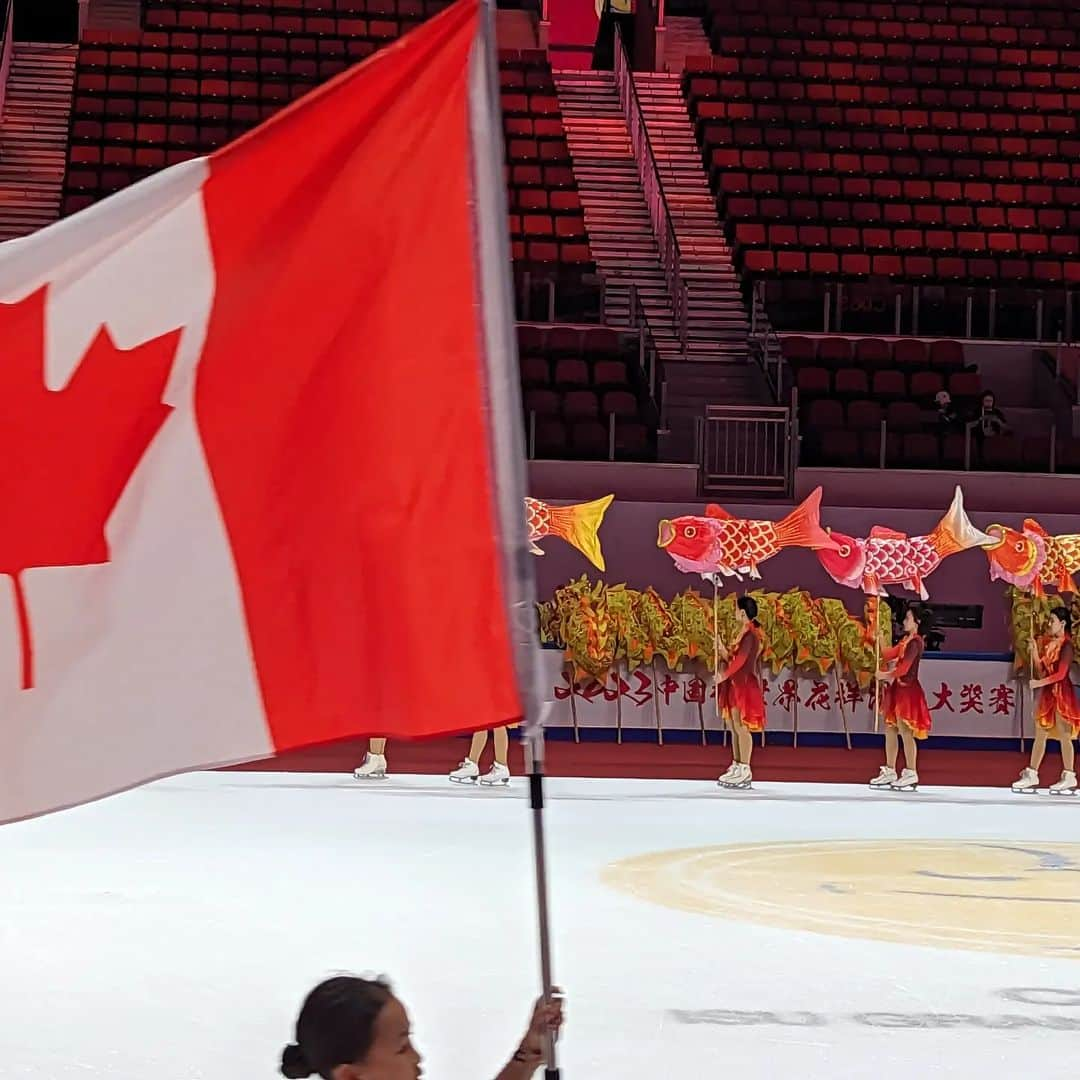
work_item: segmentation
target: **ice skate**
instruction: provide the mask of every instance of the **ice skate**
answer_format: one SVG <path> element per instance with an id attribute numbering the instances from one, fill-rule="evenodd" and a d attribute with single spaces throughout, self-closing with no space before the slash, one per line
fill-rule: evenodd
<path id="1" fill-rule="evenodd" d="M 1049 787 L 1048 791 L 1049 795 L 1076 796 L 1078 786 L 1076 773 L 1072 771 L 1063 771 L 1061 779 L 1056 783 Z"/>
<path id="2" fill-rule="evenodd" d="M 480 777 L 480 783 L 485 786 L 508 785 L 510 780 L 510 772 L 507 766 L 499 763 L 495 762 L 489 772 Z"/>
<path id="3" fill-rule="evenodd" d="M 387 778 L 387 764 L 385 755 L 373 754 L 369 752 L 365 754 L 364 762 L 353 773 L 355 780 L 379 780 Z"/>
<path id="4" fill-rule="evenodd" d="M 1016 793 L 1029 794 L 1036 794 L 1039 786 L 1039 777 L 1037 772 L 1033 769 L 1029 767 L 1022 771 L 1018 780 L 1012 784 L 1011 790 Z"/>
<path id="5" fill-rule="evenodd" d="M 728 778 L 720 780 L 721 786 L 729 790 L 743 790 L 750 789 L 752 784 L 752 773 L 748 765 L 742 764 L 738 764 L 733 767 L 733 770 Z"/>
<path id="6" fill-rule="evenodd" d="M 873 789 L 881 788 L 886 789 L 891 788 L 898 779 L 897 774 L 894 768 L 887 766 L 880 766 L 878 777 L 872 778 L 869 782 L 869 787 Z"/>
<path id="7" fill-rule="evenodd" d="M 733 761 L 726 772 L 719 777 L 717 782 L 719 786 L 725 786 L 734 779 L 739 767 L 738 763 Z"/>
<path id="8" fill-rule="evenodd" d="M 449 774 L 449 780 L 456 783 L 469 784 L 475 784 L 481 775 L 477 763 L 466 757 L 457 768 Z"/>
<path id="9" fill-rule="evenodd" d="M 919 783 L 918 773 L 910 769 L 904 768 L 900 775 L 891 785 L 891 790 L 898 791 L 916 791 Z"/>

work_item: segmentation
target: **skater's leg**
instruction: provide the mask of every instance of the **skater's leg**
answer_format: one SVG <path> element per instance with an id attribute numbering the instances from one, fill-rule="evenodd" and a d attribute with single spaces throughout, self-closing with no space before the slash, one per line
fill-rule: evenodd
<path id="1" fill-rule="evenodd" d="M 1037 772 L 1042 762 L 1045 755 L 1047 741 L 1050 733 L 1049 729 L 1045 728 L 1040 725 L 1036 725 L 1035 732 L 1031 754 L 1030 768 Z"/>
<path id="2" fill-rule="evenodd" d="M 730 730 L 733 764 L 742 764 L 747 763 L 742 756 L 742 752 L 738 735 L 739 728 L 741 727 L 741 715 L 738 709 L 732 709 L 727 718 L 727 723 Z"/>
<path id="3" fill-rule="evenodd" d="M 917 742 L 910 726 L 902 721 L 898 724 L 901 740 L 902 738 L 905 757 L 905 767 L 913 771 L 917 771 Z"/>
<path id="4" fill-rule="evenodd" d="M 899 746 L 899 741 L 897 731 L 895 725 L 887 724 L 885 728 L 885 749 L 886 763 L 888 767 L 895 770 L 896 768 Z"/>
<path id="5" fill-rule="evenodd" d="M 1060 743 L 1064 771 L 1075 772 L 1075 755 L 1072 726 L 1067 722 L 1058 717 L 1057 728 L 1057 733 Z"/>
<path id="6" fill-rule="evenodd" d="M 508 748 L 509 744 L 508 729 L 505 727 L 497 727 L 493 733 L 494 750 L 495 762 L 506 767 L 508 763 Z"/>
<path id="7" fill-rule="evenodd" d="M 486 746 L 488 739 L 488 732 L 485 730 L 473 734 L 468 755 L 469 760 L 475 763 L 479 763 L 480 756 Z"/>
<path id="8" fill-rule="evenodd" d="M 381 756 L 384 754 L 387 741 L 387 738 L 373 738 L 369 740 L 369 753 L 376 756 Z"/>
<path id="9" fill-rule="evenodd" d="M 750 765 L 753 748 L 753 737 L 751 731 L 743 724 L 739 722 L 734 733 L 734 737 L 738 744 L 739 748 L 740 759 L 742 763 L 748 766 Z"/>

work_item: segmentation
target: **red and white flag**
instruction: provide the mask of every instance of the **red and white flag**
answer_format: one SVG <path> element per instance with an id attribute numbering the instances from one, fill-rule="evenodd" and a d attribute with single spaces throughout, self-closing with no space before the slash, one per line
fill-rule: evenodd
<path id="1" fill-rule="evenodd" d="M 359 734 L 416 737 L 495 726 L 522 717 L 531 676 L 532 585 L 522 517 L 523 469 L 495 73 L 479 0 L 459 3 L 215 156 L 174 167 L 36 235 L 0 246 L 0 822 L 57 809 L 186 769 L 247 760 Z"/>

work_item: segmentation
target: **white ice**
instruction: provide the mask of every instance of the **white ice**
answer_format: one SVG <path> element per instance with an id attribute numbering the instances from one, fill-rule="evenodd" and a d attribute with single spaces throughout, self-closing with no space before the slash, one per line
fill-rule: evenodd
<path id="1" fill-rule="evenodd" d="M 517 1042 L 538 983 L 529 813 L 522 779 L 507 792 L 455 787 L 440 777 L 401 778 L 363 786 L 345 777 L 292 774 L 219 774 L 182 777 L 81 809 L 0 829 L 0 1077 L 36 1080 L 231 1080 L 272 1076 L 303 993 L 320 978 L 339 970 L 389 974 L 410 1008 L 427 1075 L 442 1080 L 492 1078 Z M 1080 800 L 1055 802 L 988 791 L 924 790 L 911 798 L 835 786 L 763 785 L 752 793 L 721 793 L 711 784 L 669 781 L 553 780 L 547 816 L 556 979 L 568 992 L 568 1025 L 562 1047 L 563 1080 L 739 1077 L 873 1078 L 1074 1076 L 1080 1021 L 1080 962 L 836 937 L 678 911 L 609 888 L 599 875 L 614 860 L 655 851 L 744 841 L 917 838 L 1060 842 L 1080 840 Z M 967 1014 L 952 1027 L 874 1028 L 856 1019 L 862 1013 Z M 1058 1028 L 994 1027 L 1002 1016 L 1055 1017 Z M 819 1018 L 814 1027 L 778 1023 L 776 1019 L 807 1010 Z M 1050 1004 L 1025 1004 L 1001 995 L 1019 989 Z M 713 1023 L 685 1022 L 707 1010 Z M 735 1024 L 732 1009 L 756 1014 Z"/>

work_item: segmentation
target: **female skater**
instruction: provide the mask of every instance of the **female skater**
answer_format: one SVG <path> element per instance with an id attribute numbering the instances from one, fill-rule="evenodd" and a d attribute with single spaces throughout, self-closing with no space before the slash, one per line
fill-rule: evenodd
<path id="1" fill-rule="evenodd" d="M 296 1041 L 283 1050 L 280 1070 L 283 1076 L 295 1080 L 317 1075 L 325 1080 L 417 1080 L 421 1075 L 421 1056 L 412 1044 L 409 1018 L 404 1006 L 385 981 L 342 976 L 329 979 L 313 989 L 305 1001 L 296 1024 Z M 546 1037 L 557 1038 L 563 1019 L 561 994 L 556 993 L 550 1000 L 538 1000 L 523 1041 L 495 1080 L 526 1080 L 542 1065 Z"/>
<path id="2" fill-rule="evenodd" d="M 487 730 L 474 733 L 468 755 L 455 770 L 449 774 L 449 780 L 458 783 L 475 783 L 478 779 L 481 784 L 487 785 L 508 784 L 510 777 L 508 762 L 508 749 L 509 745 L 508 728 L 504 726 L 493 729 L 494 761 L 488 773 L 480 774 L 479 761 L 488 739 Z"/>
<path id="3" fill-rule="evenodd" d="M 718 705 L 722 716 L 732 731 L 733 761 L 730 768 L 717 780 L 721 787 L 743 789 L 751 787 L 752 777 L 750 764 L 753 747 L 753 732 L 764 732 L 765 722 L 764 688 L 758 671 L 761 648 L 760 631 L 756 622 L 758 610 L 753 597 L 743 596 L 737 600 L 737 616 L 739 636 L 731 656 L 722 646 L 719 652 L 725 668 L 717 678 Z"/>
<path id="4" fill-rule="evenodd" d="M 385 755 L 387 738 L 371 738 L 369 742 L 369 747 L 363 763 L 354 772 L 354 778 L 361 780 L 376 779 L 385 779 L 387 775 L 387 763 Z"/>
<path id="5" fill-rule="evenodd" d="M 1049 621 L 1050 636 L 1041 650 L 1034 640 L 1030 645 L 1040 677 L 1030 682 L 1034 695 L 1035 734 L 1029 767 L 1023 770 L 1020 777 L 1011 787 L 1017 793 L 1034 793 L 1039 785 L 1038 771 L 1044 756 L 1048 739 L 1055 732 L 1059 740 L 1063 764 L 1062 778 L 1048 789 L 1053 795 L 1073 795 L 1077 789 L 1073 741 L 1080 733 L 1080 704 L 1069 676 L 1073 655 L 1071 640 L 1071 614 L 1063 605 L 1051 610 Z"/>
<path id="6" fill-rule="evenodd" d="M 915 790 L 919 782 L 917 771 L 917 740 L 925 739 L 931 730 L 931 718 L 919 679 L 919 664 L 925 648 L 924 635 L 929 626 L 929 615 L 923 610 L 910 605 L 905 611 L 902 623 L 904 636 L 896 646 L 886 650 L 883 656 L 887 668 L 877 672 L 877 679 L 887 684 L 883 696 L 886 764 L 880 768 L 879 775 L 870 781 L 871 788 L 888 788 L 899 791 Z M 905 766 L 898 778 L 896 769 L 899 739 L 903 741 Z"/>

